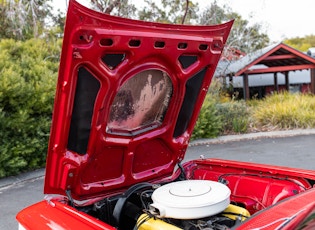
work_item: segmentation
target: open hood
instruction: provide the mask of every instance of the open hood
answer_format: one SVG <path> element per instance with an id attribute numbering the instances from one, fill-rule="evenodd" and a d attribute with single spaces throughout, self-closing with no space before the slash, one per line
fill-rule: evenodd
<path id="1" fill-rule="evenodd" d="M 233 22 L 220 25 L 208 26 L 171 25 L 139 21 L 105 15 L 86 8 L 75 1 L 70 0 L 67 16 L 64 37 L 48 152 L 44 193 L 49 194 L 70 194 L 76 200 L 83 200 L 114 193 L 137 183 L 145 181 L 157 181 L 172 175 L 175 167 L 183 158 L 195 123 Z"/>

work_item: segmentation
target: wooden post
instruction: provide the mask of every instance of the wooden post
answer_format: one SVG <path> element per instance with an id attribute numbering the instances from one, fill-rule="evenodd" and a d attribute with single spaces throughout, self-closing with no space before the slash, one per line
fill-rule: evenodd
<path id="1" fill-rule="evenodd" d="M 313 68 L 314 69 L 310 69 L 310 74 L 311 76 L 310 75 L 311 83 L 311 93 L 314 94 L 315 94 L 315 69 Z"/>
<path id="2" fill-rule="evenodd" d="M 289 79 L 289 72 L 285 72 L 285 82 L 286 90 L 289 91 L 289 84 L 290 86 Z"/>
<path id="3" fill-rule="evenodd" d="M 227 88 L 226 76 L 222 76 L 222 80 L 223 88 L 225 91 Z"/>
<path id="4" fill-rule="evenodd" d="M 249 86 L 248 79 L 248 75 L 246 72 L 243 76 L 243 88 L 244 100 L 249 100 L 250 98 Z"/>
<path id="5" fill-rule="evenodd" d="M 275 72 L 274 75 L 274 92 L 275 90 L 278 94 L 279 88 L 278 87 L 278 83 L 277 72 Z"/>
<path id="6" fill-rule="evenodd" d="M 232 96 L 234 93 L 234 91 L 233 78 L 234 77 L 230 76 L 229 75 L 228 82 L 227 88 L 228 86 L 227 90 L 228 88 L 228 93 Z"/>
<path id="7" fill-rule="evenodd" d="M 229 82 L 228 86 L 229 88 L 234 90 L 233 81 L 233 77 L 231 76 L 229 76 Z"/>

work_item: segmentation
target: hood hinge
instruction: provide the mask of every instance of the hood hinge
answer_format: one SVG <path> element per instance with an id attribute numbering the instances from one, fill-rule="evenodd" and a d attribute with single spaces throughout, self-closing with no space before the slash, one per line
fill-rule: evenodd
<path id="1" fill-rule="evenodd" d="M 68 200 L 69 203 L 71 207 L 74 207 L 74 201 L 71 195 L 71 190 L 69 189 L 70 190 L 66 190 L 65 192 L 67 196 Z"/>

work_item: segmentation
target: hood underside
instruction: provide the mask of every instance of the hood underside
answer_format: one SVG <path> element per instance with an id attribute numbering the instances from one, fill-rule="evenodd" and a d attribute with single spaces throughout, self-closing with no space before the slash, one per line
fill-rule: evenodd
<path id="1" fill-rule="evenodd" d="M 49 194 L 60 194 L 65 195 L 67 190 L 75 200 L 82 200 L 114 193 L 136 183 L 144 181 L 155 181 L 171 176 L 177 163 L 182 160 L 202 104 L 233 22 L 220 25 L 206 26 L 173 25 L 139 21 L 116 17 L 96 12 L 84 7 L 74 0 L 70 0 L 66 22 L 57 87 L 47 161 L 44 193 Z"/>

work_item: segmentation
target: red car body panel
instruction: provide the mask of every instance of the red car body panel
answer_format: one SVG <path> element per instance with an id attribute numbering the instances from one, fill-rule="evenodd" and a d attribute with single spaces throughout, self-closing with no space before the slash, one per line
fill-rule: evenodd
<path id="1" fill-rule="evenodd" d="M 315 214 L 315 203 L 314 198 L 315 194 L 315 190 L 313 187 L 312 189 L 300 194 L 292 199 L 285 200 L 257 215 L 253 216 L 249 220 L 245 222 L 237 229 L 240 230 L 261 229 L 268 230 L 280 229 L 282 230 L 303 229 L 305 230 L 310 229 L 314 229 L 315 225 L 314 212 Z"/>
<path id="2" fill-rule="evenodd" d="M 105 15 L 86 8 L 74 1 L 70 0 L 65 29 L 48 151 L 44 191 L 48 196 L 45 200 L 18 212 L 17 219 L 22 229 L 128 229 L 152 230 L 163 229 L 171 225 L 178 229 L 196 226 L 200 229 L 218 229 L 227 228 L 227 224 L 235 229 L 309 229 L 313 227 L 315 171 L 216 159 L 194 160 L 181 164 L 200 110 L 233 22 L 210 26 L 171 25 L 139 21 Z M 227 201 L 236 206 L 235 218 L 226 217 L 232 213 L 225 213 L 225 208 L 210 215 L 191 220 L 166 218 L 150 206 L 153 200 L 152 195 L 159 187 L 189 180 L 212 181 L 224 188 L 230 193 Z M 138 217 L 144 213 L 152 215 L 151 226 L 140 225 Z M 194 189 L 176 189 L 168 193 L 182 196 L 182 190 L 194 192 L 193 197 L 204 193 Z M 215 191 L 215 187 L 206 188 L 206 192 Z M 192 196 L 185 193 L 181 198 Z"/>
<path id="3" fill-rule="evenodd" d="M 231 190 L 231 200 L 236 203 L 241 204 L 252 214 L 271 206 L 282 200 L 300 193 L 312 188 L 312 187 L 308 180 L 314 180 L 315 178 L 314 171 L 267 165 L 216 159 L 207 159 L 203 160 L 197 160 L 189 162 L 184 165 L 187 173 L 187 177 L 191 179 L 199 179 L 217 181 L 228 181 L 228 186 Z"/>
<path id="4" fill-rule="evenodd" d="M 42 201 L 33 205 L 28 208 L 27 212 L 23 212 L 19 213 L 18 219 L 20 224 L 22 224 L 25 229 L 39 230 L 58 229 L 71 229 L 98 230 L 102 229 L 111 230 L 115 230 L 116 228 L 110 226 L 82 212 L 79 212 L 73 208 L 57 201 Z"/>

